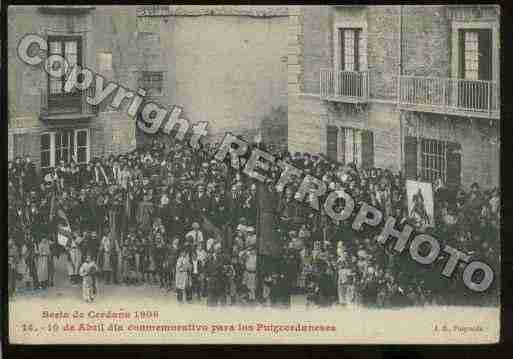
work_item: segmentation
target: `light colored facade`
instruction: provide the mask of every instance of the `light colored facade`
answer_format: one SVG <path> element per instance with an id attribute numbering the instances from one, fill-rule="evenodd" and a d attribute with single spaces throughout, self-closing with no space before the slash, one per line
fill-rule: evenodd
<path id="1" fill-rule="evenodd" d="M 499 8 L 495 6 L 405 6 L 320 6 L 298 7 L 291 10 L 291 28 L 289 38 L 289 93 L 288 144 L 291 151 L 307 151 L 327 154 L 330 158 L 356 162 L 361 166 L 375 166 L 405 172 L 407 177 L 430 181 L 440 176 L 447 184 L 468 186 L 475 181 L 486 187 L 499 186 L 500 125 L 499 62 L 500 50 Z"/>
<path id="2" fill-rule="evenodd" d="M 165 79 L 162 91 L 154 98 L 158 103 L 182 106 L 190 122 L 207 121 L 209 134 L 218 139 L 228 131 L 247 136 L 251 138 L 259 128 L 263 117 L 279 106 L 287 106 L 287 46 L 288 7 L 283 6 L 161 6 L 156 10 L 152 7 L 141 8 L 139 15 L 139 45 L 148 56 L 144 57 L 141 68 L 148 71 L 161 71 Z"/>

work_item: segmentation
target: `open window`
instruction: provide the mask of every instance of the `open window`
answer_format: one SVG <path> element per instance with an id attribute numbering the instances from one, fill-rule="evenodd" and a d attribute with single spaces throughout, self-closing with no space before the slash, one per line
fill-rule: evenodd
<path id="1" fill-rule="evenodd" d="M 82 108 L 82 96 L 80 91 L 74 89 L 70 92 L 65 92 L 64 89 L 67 73 L 58 78 L 48 75 L 48 86 L 47 90 L 48 96 L 48 109 L 52 112 L 59 112 L 63 113 L 70 112 L 81 112 Z M 54 55 L 60 55 L 67 61 L 69 72 L 76 65 L 82 66 L 82 44 L 81 37 L 71 36 L 48 36 L 48 52 L 49 56 Z"/>
<path id="2" fill-rule="evenodd" d="M 460 79 L 458 89 L 458 106 L 466 109 L 475 110 L 488 110 L 491 92 L 490 85 L 488 81 L 492 80 L 492 29 L 459 29 L 459 57 L 460 61 L 459 68 L 459 75 Z"/>

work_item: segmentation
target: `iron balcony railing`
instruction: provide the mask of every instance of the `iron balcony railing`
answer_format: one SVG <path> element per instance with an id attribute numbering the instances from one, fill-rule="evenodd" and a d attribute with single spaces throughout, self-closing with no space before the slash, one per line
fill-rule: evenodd
<path id="1" fill-rule="evenodd" d="M 498 83 L 494 81 L 412 76 L 399 76 L 399 82 L 397 76 L 390 78 L 391 87 L 386 85 L 382 78 L 376 76 L 371 71 L 340 71 L 329 69 L 320 69 L 320 98 L 325 101 L 353 103 L 363 103 L 373 100 L 386 100 L 393 103 L 397 103 L 401 108 L 406 110 L 488 118 L 498 119 L 500 115 L 500 88 Z"/>
<path id="2" fill-rule="evenodd" d="M 488 117 L 498 117 L 500 110 L 500 97 L 498 84 L 494 81 L 474 80 L 428 77 L 406 76 L 401 76 L 399 88 L 399 103 L 403 106 L 408 107 L 429 109 L 446 113 L 477 115 Z"/>
<path id="3" fill-rule="evenodd" d="M 79 116 L 90 117 L 95 115 L 99 112 L 97 106 L 90 105 L 85 98 L 89 96 L 94 97 L 94 85 L 84 91 L 62 92 L 48 94 L 48 87 L 41 88 L 41 116 L 47 118 L 51 118 L 54 116 L 59 118 L 62 116 L 68 115 L 74 117 L 81 117 Z"/>
<path id="4" fill-rule="evenodd" d="M 369 71 L 336 71 L 328 69 L 321 69 L 320 74 L 320 93 L 321 99 L 346 102 L 366 102 L 369 98 Z"/>

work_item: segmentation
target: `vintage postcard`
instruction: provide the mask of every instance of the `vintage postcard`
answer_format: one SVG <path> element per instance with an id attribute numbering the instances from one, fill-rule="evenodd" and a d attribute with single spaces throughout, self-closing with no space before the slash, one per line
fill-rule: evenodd
<path id="1" fill-rule="evenodd" d="M 8 168 L 9 342 L 16 344 L 195 344 L 207 343 L 326 344 L 474 344 L 498 342 L 500 330 L 500 35 L 500 7 L 492 5 L 288 6 L 156 6 L 33 5 L 8 7 Z"/>

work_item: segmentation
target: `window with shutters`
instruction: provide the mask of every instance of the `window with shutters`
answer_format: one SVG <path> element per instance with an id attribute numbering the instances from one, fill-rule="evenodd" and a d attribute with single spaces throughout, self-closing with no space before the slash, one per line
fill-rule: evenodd
<path id="1" fill-rule="evenodd" d="M 73 131 L 67 130 L 69 131 L 60 131 L 55 133 L 55 158 L 56 164 L 62 163 L 60 162 L 69 163 L 73 156 L 72 152 L 74 148 L 73 139 Z"/>
<path id="2" fill-rule="evenodd" d="M 342 157 L 344 163 L 355 163 L 358 167 L 361 163 L 361 130 L 357 129 L 342 127 L 340 136 L 342 141 L 341 152 Z"/>
<path id="3" fill-rule="evenodd" d="M 341 127 L 337 133 L 338 144 L 336 151 L 333 145 L 328 144 L 328 151 L 332 153 L 331 158 L 335 153 L 339 162 L 346 163 L 353 163 L 358 167 L 374 167 L 373 133 L 371 131 L 345 127 Z M 327 139 L 333 138 L 333 134 Z"/>
<path id="4" fill-rule="evenodd" d="M 478 67 L 479 62 L 478 33 L 475 31 L 465 31 L 464 34 L 464 78 L 471 80 L 478 80 L 479 76 Z"/>
<path id="5" fill-rule="evenodd" d="M 47 168 L 51 166 L 51 135 L 48 133 L 46 133 L 41 135 L 41 168 Z"/>
<path id="6" fill-rule="evenodd" d="M 90 159 L 90 133 L 89 129 L 72 129 L 68 130 L 62 130 L 53 132 L 49 132 L 41 134 L 41 146 L 40 150 L 41 168 L 45 168 L 57 166 L 62 162 L 67 163 L 74 161 L 78 163 L 87 163 Z"/>
<path id="7" fill-rule="evenodd" d="M 338 47 L 340 51 L 339 58 L 339 69 L 342 71 L 359 71 L 364 59 L 363 60 L 364 53 L 361 38 L 362 28 L 339 28 L 338 31 L 339 46 Z"/>
<path id="8" fill-rule="evenodd" d="M 478 110 L 487 110 L 489 105 L 491 92 L 489 83 L 485 82 L 492 79 L 492 29 L 462 29 L 459 34 L 460 60 L 460 78 L 458 96 L 459 94 L 459 106 L 467 109 Z"/>
<path id="9" fill-rule="evenodd" d="M 492 80 L 492 29 L 462 29 L 460 32 L 460 59 L 461 57 L 460 70 L 461 78 L 468 80 Z"/>
<path id="10" fill-rule="evenodd" d="M 89 155 L 90 141 L 89 130 L 85 129 L 75 130 L 76 142 L 76 159 L 79 164 L 83 163 L 87 163 L 89 160 Z"/>

